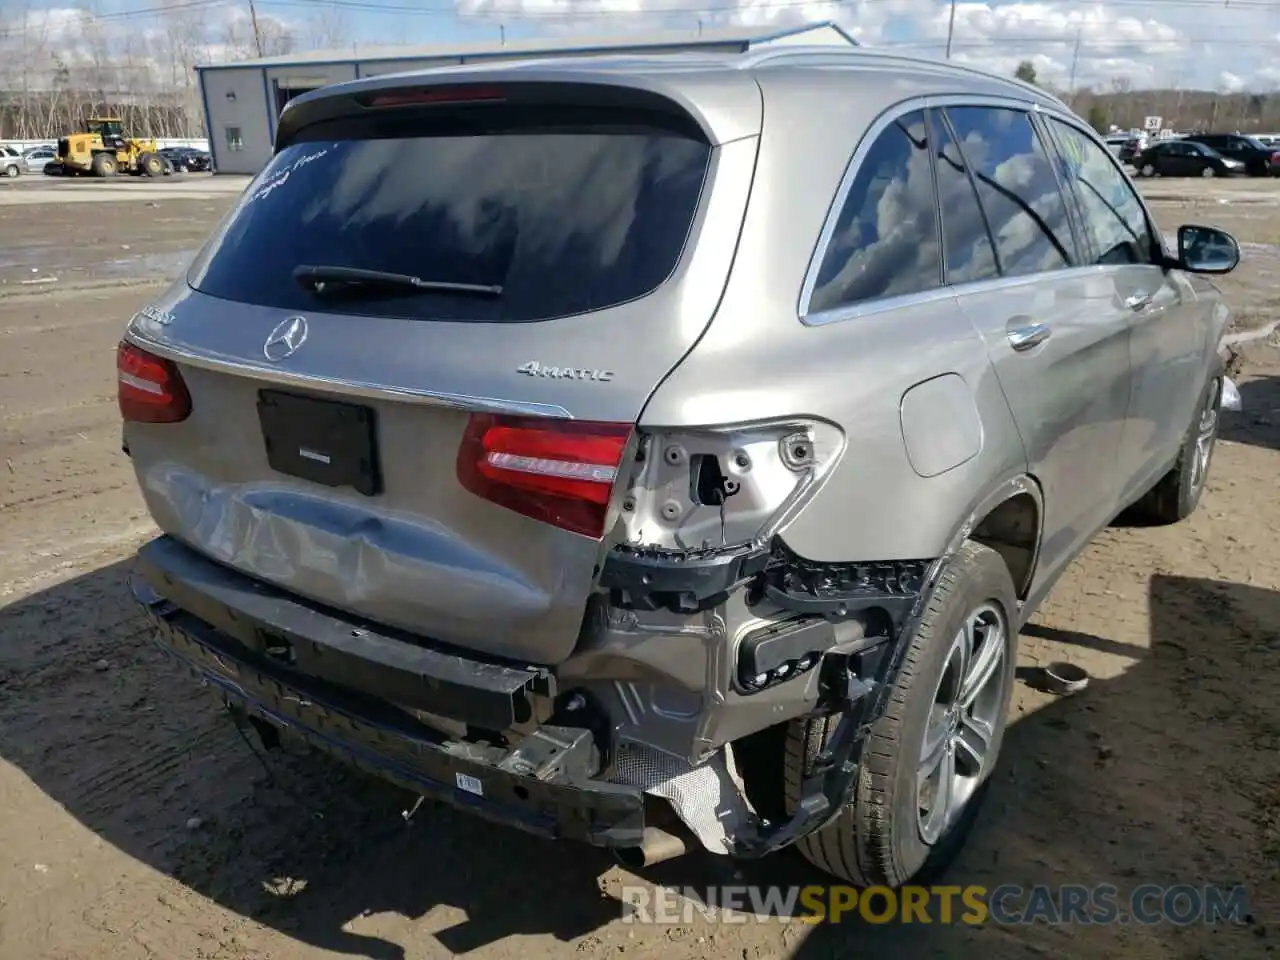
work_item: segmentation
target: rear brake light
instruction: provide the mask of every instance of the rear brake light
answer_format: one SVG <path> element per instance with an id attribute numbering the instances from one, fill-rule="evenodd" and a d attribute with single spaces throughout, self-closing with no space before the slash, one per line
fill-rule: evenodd
<path id="1" fill-rule="evenodd" d="M 170 423 L 184 420 L 191 413 L 191 400 L 186 386 L 176 365 L 167 359 L 156 356 L 123 340 L 117 348 L 118 400 L 120 412 L 125 421 L 160 423 Z"/>
<path id="2" fill-rule="evenodd" d="M 458 456 L 457 471 L 462 486 L 478 496 L 535 519 L 597 539 L 603 535 L 608 506 L 621 461 L 632 430 L 631 424 L 552 420 L 547 418 L 474 415 L 469 421 Z"/>
<path id="3" fill-rule="evenodd" d="M 490 101 L 500 101 L 504 99 L 502 92 L 499 88 L 484 86 L 448 86 L 413 90 L 403 90 L 373 95 L 367 102 L 368 107 L 385 107 L 427 104 L 445 104 L 463 102 Z"/>

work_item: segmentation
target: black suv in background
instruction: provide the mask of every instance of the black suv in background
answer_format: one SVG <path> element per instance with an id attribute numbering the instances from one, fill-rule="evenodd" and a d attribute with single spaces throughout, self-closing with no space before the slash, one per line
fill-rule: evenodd
<path id="1" fill-rule="evenodd" d="M 1254 137 L 1240 134 L 1194 134 L 1181 138 L 1187 141 L 1200 143 L 1210 147 L 1227 158 L 1238 160 L 1244 163 L 1247 174 L 1251 176 L 1280 176 L 1280 148 L 1269 147 Z"/>
<path id="2" fill-rule="evenodd" d="M 207 172 L 212 170 L 212 159 L 210 153 L 190 147 L 180 146 L 164 148 L 158 151 L 176 171 L 189 172 Z"/>

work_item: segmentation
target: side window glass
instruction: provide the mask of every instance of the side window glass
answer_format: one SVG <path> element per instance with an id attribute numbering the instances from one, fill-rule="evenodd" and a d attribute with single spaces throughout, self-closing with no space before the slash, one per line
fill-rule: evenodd
<path id="1" fill-rule="evenodd" d="M 983 107 L 956 107 L 947 109 L 961 149 L 974 174 L 980 198 L 993 236 L 1002 273 L 1007 276 L 1021 276 L 1068 267 L 1073 263 L 1073 242 L 1066 206 L 1046 152 L 1028 116 L 1020 110 Z"/>
<path id="2" fill-rule="evenodd" d="M 947 275 L 947 281 L 953 284 L 999 277 L 999 268 L 987 224 L 963 158 L 940 113 L 936 110 L 931 112 L 930 143 L 934 155 Z"/>
<path id="3" fill-rule="evenodd" d="M 934 194 L 923 111 L 915 111 L 898 119 L 880 134 L 860 164 L 822 260 L 810 302 L 810 312 L 820 312 L 876 298 L 920 292 L 941 286 L 941 256 Z"/>
<path id="4" fill-rule="evenodd" d="M 1097 264 L 1152 263 L 1156 244 L 1136 192 L 1108 155 L 1087 136 L 1073 126 L 1051 118 L 1049 124 L 1060 146 L 1066 180 L 1079 198 L 1086 232 L 1091 242 Z M 1188 150 L 1188 145 L 1170 144 L 1165 150 Z"/>

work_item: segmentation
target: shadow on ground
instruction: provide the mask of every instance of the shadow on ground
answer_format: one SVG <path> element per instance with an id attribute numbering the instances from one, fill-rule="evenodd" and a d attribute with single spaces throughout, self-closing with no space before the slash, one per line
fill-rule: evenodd
<path id="1" fill-rule="evenodd" d="M 407 798 L 318 757 L 272 758 L 273 781 L 209 697 L 193 696 L 193 684 L 152 647 L 125 591 L 126 564 L 118 564 L 46 590 L 0 611 L 0 755 L 106 842 L 224 906 L 308 944 L 340 954 L 394 960 L 410 956 L 403 945 L 342 929 L 361 914 L 389 912 L 415 919 L 441 904 L 457 908 L 469 919 L 453 928 L 415 935 L 459 954 L 516 935 L 541 934 L 572 942 L 618 919 L 622 907 L 598 885 L 611 860 L 594 850 L 539 841 L 437 807 L 424 808 L 409 827 L 398 816 Z M 1151 584 L 1152 648 L 1119 679 L 1095 680 L 1086 692 L 1014 719 L 990 797 L 967 849 L 943 882 L 984 884 L 1151 883 L 1241 883 L 1257 865 L 1239 855 L 1236 821 L 1224 819 L 1219 797 L 1237 778 L 1253 778 L 1280 798 L 1274 754 L 1280 722 L 1273 698 L 1280 619 L 1280 595 L 1239 585 L 1159 576 Z M 1090 930 L 849 924 L 797 928 L 786 949 L 803 960 L 910 952 L 930 956 L 1023 956 L 1026 952 L 1097 953 Z M 645 879 L 677 886 L 725 882 L 725 865 L 710 856 L 692 856 L 653 868 Z M 742 866 L 743 883 L 822 883 L 795 855 Z M 1209 955 L 1245 954 L 1264 946 L 1257 934 L 1219 930 Z M 1200 946 L 1205 930 L 1163 927 L 1128 933 L 1172 946 Z M 1056 640 L 1117 649 L 1107 639 L 1059 632 Z M 1111 931 L 1103 954 L 1129 943 Z"/>
<path id="2" fill-rule="evenodd" d="M 1241 411 L 1223 411 L 1220 435 L 1222 439 L 1273 449 L 1280 449 L 1280 376 L 1259 376 L 1238 384 L 1241 400 Z"/>

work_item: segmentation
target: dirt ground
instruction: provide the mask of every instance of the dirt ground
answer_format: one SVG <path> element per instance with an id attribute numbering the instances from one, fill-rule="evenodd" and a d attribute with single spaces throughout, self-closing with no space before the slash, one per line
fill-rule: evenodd
<path id="1" fill-rule="evenodd" d="M 1065 658 L 1084 665 L 1095 679 L 1084 694 L 1059 700 L 1020 684 L 994 788 L 970 843 L 946 880 L 958 884 L 1245 884 L 1253 907 L 1248 926 L 979 926 L 747 923 L 642 927 L 620 923 L 622 883 L 702 886 L 726 876 L 714 857 L 691 854 L 636 877 L 589 849 L 545 843 L 430 805 L 403 823 L 404 796 L 322 759 L 287 753 L 261 764 L 214 704 L 154 649 L 124 589 L 130 553 L 152 530 L 119 444 L 112 354 L 123 324 L 164 275 L 173 275 L 233 196 L 174 199 L 159 194 L 106 205 L 8 203 L 0 189 L 0 958 L 19 960 L 303 960 L 351 956 L 396 960 L 470 954 L 481 960 L 526 957 L 852 958 L 861 956 L 1247 958 L 1269 956 L 1280 942 L 1280 721 L 1275 678 L 1280 675 L 1280 503 L 1280 348 L 1261 340 L 1244 346 L 1239 380 L 1246 411 L 1227 415 L 1205 498 L 1195 517 L 1173 528 L 1110 528 L 1078 560 L 1022 637 L 1022 667 Z M 1150 185 L 1166 230 L 1189 221 L 1224 225 L 1244 241 L 1244 264 L 1223 283 L 1245 329 L 1280 319 L 1280 198 L 1254 186 L 1157 183 Z M 741 883 L 822 883 L 793 855 L 743 867 Z M 90 240 L 64 252 L 58 245 L 88 209 Z"/>

